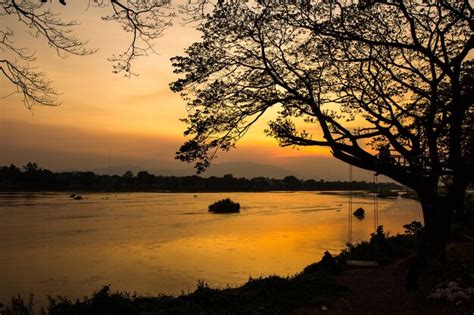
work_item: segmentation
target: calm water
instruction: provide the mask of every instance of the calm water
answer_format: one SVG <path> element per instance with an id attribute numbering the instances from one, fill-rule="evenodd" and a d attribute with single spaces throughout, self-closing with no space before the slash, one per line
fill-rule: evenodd
<path id="1" fill-rule="evenodd" d="M 75 298 L 90 294 L 105 284 L 112 284 L 112 289 L 134 291 L 143 294 L 169 293 L 174 294 L 194 289 L 198 280 L 203 280 L 213 286 L 239 285 L 251 277 L 273 274 L 291 275 L 320 258 L 325 249 L 337 254 L 347 241 L 347 196 L 324 194 L 316 192 L 270 192 L 266 193 L 172 193 L 147 193 L 85 194 L 82 201 L 74 201 L 65 193 L 0 194 L 0 301 L 5 303 L 12 295 L 34 293 L 39 303 L 44 303 L 46 295 L 64 295 Z M 379 220 L 386 230 L 396 233 L 403 231 L 402 225 L 413 220 L 421 221 L 420 204 L 411 200 L 400 199 L 390 200 L 379 200 Z M 353 240 L 365 240 L 373 230 L 373 202 L 371 196 L 356 196 L 354 200 L 354 209 L 362 205 L 366 210 L 366 220 L 353 219 Z M 207 213 L 207 205 L 226 196 L 242 204 L 241 214 L 220 215 Z"/>

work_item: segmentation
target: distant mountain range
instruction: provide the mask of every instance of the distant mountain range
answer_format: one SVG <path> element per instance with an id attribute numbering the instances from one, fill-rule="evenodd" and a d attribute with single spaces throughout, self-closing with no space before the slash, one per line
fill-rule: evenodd
<path id="1" fill-rule="evenodd" d="M 212 164 L 210 168 L 199 176 L 206 177 L 214 176 L 219 177 L 227 174 L 231 174 L 235 177 L 243 177 L 247 178 L 264 177 L 280 179 L 290 175 L 295 176 L 299 178 L 304 177 L 297 172 L 272 165 L 249 162 L 229 162 L 225 163 L 220 163 Z M 147 171 L 152 174 L 167 176 L 188 176 L 195 175 L 196 173 L 195 169 L 191 167 L 182 169 L 151 168 L 149 169 L 134 165 L 122 165 L 118 166 L 112 166 L 110 168 L 102 168 L 92 169 L 91 171 L 97 174 L 104 174 L 119 175 L 123 175 L 126 171 L 131 171 L 135 174 L 141 171 Z"/>

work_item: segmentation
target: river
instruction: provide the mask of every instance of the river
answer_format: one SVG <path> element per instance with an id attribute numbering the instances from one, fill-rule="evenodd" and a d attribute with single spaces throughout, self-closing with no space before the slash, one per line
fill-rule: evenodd
<path id="1" fill-rule="evenodd" d="M 295 274 L 309 264 L 319 260 L 325 250 L 338 254 L 348 240 L 348 197 L 343 192 L 332 194 L 317 192 L 212 193 L 83 193 L 84 200 L 73 200 L 68 193 L 0 193 L 0 302 L 5 304 L 13 295 L 34 293 L 36 302 L 44 305 L 47 295 L 60 295 L 77 298 L 90 294 L 104 285 L 111 284 L 113 290 L 125 290 L 145 295 L 170 294 L 193 291 L 199 279 L 214 287 L 236 286 L 245 282 L 248 278 L 274 274 L 283 276 Z M 403 224 L 416 220 L 422 221 L 420 205 L 415 200 L 399 199 L 379 199 L 379 223 L 392 234 L 403 232 Z M 373 197 L 363 194 L 353 196 L 354 208 L 363 207 L 367 212 L 364 220 L 353 219 L 353 241 L 367 240 L 374 228 Z M 208 204 L 228 196 L 242 205 L 240 214 L 212 214 L 207 211 Z"/>

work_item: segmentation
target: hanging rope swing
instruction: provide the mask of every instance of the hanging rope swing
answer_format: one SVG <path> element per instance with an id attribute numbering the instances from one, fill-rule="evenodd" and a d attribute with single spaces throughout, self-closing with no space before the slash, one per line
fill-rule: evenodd
<path id="1" fill-rule="evenodd" d="M 352 165 L 349 165 L 349 190 L 348 199 L 349 197 L 348 204 L 348 241 L 347 241 L 350 245 L 352 242 L 352 223 L 353 209 L 353 205 L 352 186 L 353 179 L 352 176 Z"/>
<path id="2" fill-rule="evenodd" d="M 376 233 L 379 225 L 378 206 L 378 196 L 380 192 L 379 190 L 378 181 L 378 177 L 377 173 L 374 172 L 373 179 L 374 187 L 373 200 L 374 220 L 374 232 Z"/>
<path id="3" fill-rule="evenodd" d="M 353 181 L 353 169 L 352 165 L 349 165 L 349 182 L 348 205 L 348 243 L 352 245 L 352 236 L 353 210 L 353 191 L 352 187 Z M 379 222 L 378 211 L 378 196 L 379 192 L 378 185 L 378 176 L 377 172 L 374 172 L 373 179 L 373 183 L 374 187 L 373 194 L 374 232 L 376 235 Z M 378 249 L 378 242 L 376 238 L 376 241 L 374 255 L 374 260 L 369 261 L 353 260 L 349 260 L 345 262 L 350 266 L 369 267 L 379 266 L 378 257 L 379 256 Z"/>

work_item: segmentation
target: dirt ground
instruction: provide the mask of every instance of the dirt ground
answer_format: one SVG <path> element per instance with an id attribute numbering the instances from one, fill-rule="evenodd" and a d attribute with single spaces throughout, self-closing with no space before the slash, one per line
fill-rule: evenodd
<path id="1" fill-rule="evenodd" d="M 450 281 L 460 279 L 470 287 L 474 287 L 474 242 L 468 243 L 455 243 L 449 244 L 447 250 L 449 262 L 447 270 L 436 272 L 425 272 L 419 275 L 419 288 L 413 293 L 408 293 L 406 287 L 406 264 L 403 260 L 393 265 L 378 267 L 369 267 L 346 270 L 336 277 L 338 283 L 350 289 L 348 296 L 338 298 L 322 297 L 318 307 L 304 308 L 297 310 L 296 314 L 465 314 L 474 315 L 474 296 L 468 301 L 457 305 L 451 302 L 427 300 L 427 296 L 435 286 L 444 281 Z"/>

